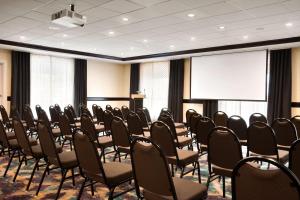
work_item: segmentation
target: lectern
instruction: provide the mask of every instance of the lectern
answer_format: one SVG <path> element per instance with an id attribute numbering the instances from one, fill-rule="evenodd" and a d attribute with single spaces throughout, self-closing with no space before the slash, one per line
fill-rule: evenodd
<path id="1" fill-rule="evenodd" d="M 143 100 L 145 97 L 145 95 L 143 94 L 131 94 L 131 99 L 133 100 L 134 104 L 134 112 L 140 108 L 143 108 Z"/>

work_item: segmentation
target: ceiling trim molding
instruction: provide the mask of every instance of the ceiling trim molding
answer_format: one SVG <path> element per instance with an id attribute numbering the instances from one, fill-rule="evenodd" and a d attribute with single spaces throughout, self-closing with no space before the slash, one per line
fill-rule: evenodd
<path id="1" fill-rule="evenodd" d="M 21 47 L 35 49 L 55 52 L 62 53 L 72 54 L 76 55 L 92 57 L 105 59 L 119 61 L 130 61 L 146 59 L 165 57 L 171 56 L 175 56 L 189 54 L 203 53 L 208 52 L 219 51 L 239 49 L 255 47 L 264 46 L 283 44 L 290 43 L 300 42 L 300 36 L 296 37 L 285 38 L 270 40 L 247 43 L 243 43 L 230 45 L 219 46 L 204 48 L 186 50 L 171 52 L 153 54 L 122 58 L 120 57 L 91 53 L 85 52 L 58 48 L 39 45 L 24 43 L 12 41 L 4 40 L 0 40 L 0 44 Z"/>

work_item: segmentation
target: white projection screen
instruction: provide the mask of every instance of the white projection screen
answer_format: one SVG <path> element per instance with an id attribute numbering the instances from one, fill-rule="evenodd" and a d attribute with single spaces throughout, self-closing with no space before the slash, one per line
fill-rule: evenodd
<path id="1" fill-rule="evenodd" d="M 267 77 L 267 50 L 262 51 L 256 51 L 237 53 L 233 53 L 195 57 L 191 57 L 191 99 L 208 99 L 231 100 L 259 100 L 266 101 Z"/>

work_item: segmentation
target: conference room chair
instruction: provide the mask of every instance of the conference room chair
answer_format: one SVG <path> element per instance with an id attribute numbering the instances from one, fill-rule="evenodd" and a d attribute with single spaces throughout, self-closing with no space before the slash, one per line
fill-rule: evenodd
<path id="1" fill-rule="evenodd" d="M 145 107 L 144 107 L 142 108 L 144 112 L 146 115 L 147 120 L 149 123 L 150 125 L 152 122 L 149 110 Z"/>
<path id="2" fill-rule="evenodd" d="M 167 108 L 162 108 L 159 116 L 167 115 L 171 117 L 173 120 L 173 115 L 171 111 Z M 174 122 L 175 127 L 178 128 L 183 128 L 186 126 L 182 123 L 178 122 Z"/>
<path id="3" fill-rule="evenodd" d="M 70 124 L 72 128 L 81 127 L 81 122 L 76 120 L 79 119 L 74 114 L 72 110 L 72 107 L 68 106 L 67 105 L 64 109 L 64 113 L 68 118 Z"/>
<path id="4" fill-rule="evenodd" d="M 93 118 L 98 118 L 96 116 L 96 112 L 98 105 L 97 104 L 93 104 L 92 107 Z"/>
<path id="5" fill-rule="evenodd" d="M 42 109 L 40 105 L 36 105 L 35 108 L 38 120 L 40 118 L 41 112 Z"/>
<path id="6" fill-rule="evenodd" d="M 208 136 L 212 129 L 216 127 L 212 119 L 211 119 L 207 117 L 201 117 L 198 122 L 197 127 L 196 133 L 194 137 L 195 137 L 198 153 L 201 156 L 207 153 L 208 141 Z"/>
<path id="7" fill-rule="evenodd" d="M 29 190 L 29 188 L 36 170 L 38 168 L 44 166 L 44 164 L 40 164 L 40 160 L 44 158 L 45 156 L 42 151 L 40 144 L 34 141 L 29 139 L 26 133 L 26 129 L 24 127 L 22 122 L 18 119 L 13 119 L 13 126 L 18 144 L 20 147 L 20 153 L 22 157 L 20 161 L 14 177 L 12 182 L 15 182 L 18 175 L 20 169 L 24 161 L 27 165 L 27 161 L 32 159 L 36 161 L 35 162 L 29 181 L 27 185 L 26 190 Z M 63 148 L 59 145 L 55 144 L 56 151 L 61 152 Z"/>
<path id="8" fill-rule="evenodd" d="M 250 156 L 261 156 L 267 158 L 276 160 L 281 163 L 285 164 L 288 160 L 288 154 L 289 152 L 284 150 L 278 149 L 277 144 L 277 142 L 275 134 L 273 130 L 270 126 L 263 122 L 260 122 L 256 121 L 249 126 L 247 132 L 247 157 Z"/>
<path id="9" fill-rule="evenodd" d="M 172 176 L 174 176 L 174 166 L 177 166 L 181 171 L 180 177 L 182 178 L 185 175 L 191 172 L 194 174 L 195 170 L 197 170 L 198 174 L 198 180 L 200 184 L 201 182 L 200 165 L 198 159 L 199 157 L 197 152 L 190 150 L 177 149 L 177 144 L 175 143 L 173 135 L 168 125 L 163 122 L 159 121 L 157 121 L 152 124 L 151 129 L 151 137 L 152 141 L 159 145 L 166 157 L 169 164 L 171 164 L 172 172 Z M 190 170 L 185 170 L 187 165 L 191 165 L 194 167 Z"/>
<path id="10" fill-rule="evenodd" d="M 115 151 L 116 151 L 114 158 L 114 161 L 118 156 L 119 161 L 121 162 L 121 154 L 122 152 L 125 156 L 125 160 L 128 154 L 130 154 L 130 144 L 131 140 L 129 132 L 127 127 L 123 120 L 120 118 L 115 116 L 112 121 L 111 124 L 111 133 L 113 141 Z"/>
<path id="11" fill-rule="evenodd" d="M 144 109 L 137 109 L 136 113 L 140 118 L 142 123 L 143 129 L 147 131 L 147 130 L 149 131 L 150 127 L 149 129 L 149 125 L 151 125 L 151 121 L 150 124 L 147 119 L 147 117 L 144 111 L 142 110 Z"/>
<path id="12" fill-rule="evenodd" d="M 233 170 L 236 164 L 242 159 L 243 159 L 241 145 L 237 137 L 232 130 L 225 127 L 217 127 L 212 129 L 208 137 L 208 158 L 207 156 L 209 174 L 208 183 L 209 183 L 219 177 L 222 177 L 223 181 L 223 196 L 225 199 L 225 177 L 231 178 Z"/>
<path id="13" fill-rule="evenodd" d="M 297 140 L 293 142 L 289 151 L 289 168 L 298 178 L 300 181 L 300 140 Z"/>
<path id="14" fill-rule="evenodd" d="M 59 116 L 59 122 L 58 124 L 62 134 L 63 138 L 62 146 L 64 146 L 66 141 L 68 142 L 70 146 L 70 150 L 72 150 L 73 133 L 73 131 L 68 118 L 66 114 L 61 113 Z"/>
<path id="15" fill-rule="evenodd" d="M 131 112 L 130 112 L 127 117 L 127 123 L 129 132 L 132 138 L 133 137 L 137 137 L 137 136 L 149 138 L 150 136 L 150 131 L 148 130 L 144 130 L 142 121 L 138 115 L 137 113 Z"/>
<path id="16" fill-rule="evenodd" d="M 79 121 L 80 121 L 80 117 L 77 117 L 74 107 L 70 104 L 68 105 L 67 106 L 68 110 L 70 111 L 72 116 L 73 116 L 73 118 L 76 122 Z"/>
<path id="17" fill-rule="evenodd" d="M 100 158 L 103 157 L 103 161 L 106 162 L 106 160 L 105 155 L 114 152 L 107 152 L 106 154 L 105 150 L 110 147 L 113 147 L 113 143 L 112 138 L 113 137 L 105 135 L 103 136 L 98 136 L 98 132 L 99 133 L 96 129 L 93 123 L 91 118 L 88 115 L 84 114 L 81 117 L 81 129 L 85 131 L 86 134 L 88 134 L 89 138 L 94 141 L 98 148 L 102 149 L 101 150 Z"/>
<path id="18" fill-rule="evenodd" d="M 51 132 L 53 135 L 56 141 L 58 141 L 61 145 L 62 135 L 60 128 L 59 129 L 58 124 L 53 124 L 50 122 L 48 117 L 46 113 L 42 108 L 40 111 L 40 115 L 39 120 L 44 122 L 44 123 L 47 127 L 51 128 Z"/>
<path id="19" fill-rule="evenodd" d="M 278 149 L 284 150 L 288 151 L 290 148 L 293 142 L 297 140 L 297 134 L 295 126 L 289 119 L 281 118 L 277 118 L 279 119 L 274 120 L 271 126 L 273 129 L 274 130 L 277 142 Z"/>
<path id="20" fill-rule="evenodd" d="M 74 171 L 74 169 L 78 167 L 78 164 L 76 156 L 75 151 L 66 151 L 64 150 L 60 152 L 57 150 L 54 138 L 50 128 L 43 122 L 39 122 L 38 125 L 38 134 L 41 147 L 42 151 L 46 158 L 45 160 L 46 162 L 46 166 L 42 176 L 36 193 L 37 196 L 39 192 L 44 180 L 46 174 L 48 171 L 48 175 L 52 170 L 56 169 L 60 169 L 62 177 L 61 179 L 55 199 L 58 199 L 59 197 L 60 192 L 64 182 L 67 179 L 72 178 L 72 182 L 73 186 L 75 186 Z M 71 176 L 67 177 L 66 176 L 69 171 L 71 171 Z"/>
<path id="21" fill-rule="evenodd" d="M 59 120 L 59 116 L 60 114 L 54 106 L 50 106 L 49 109 L 50 116 L 51 120 L 51 123 L 55 125 L 58 125 Z"/>
<path id="22" fill-rule="evenodd" d="M 227 123 L 228 117 L 226 113 L 222 111 L 219 111 L 215 112 L 213 116 L 213 120 L 216 126 L 221 126 L 226 127 L 227 125 Z"/>
<path id="23" fill-rule="evenodd" d="M 121 109 L 123 116 L 123 117 L 126 122 L 127 118 L 128 114 L 129 114 L 130 110 L 127 106 L 123 105 L 121 108 Z"/>
<path id="24" fill-rule="evenodd" d="M 92 120 L 94 124 L 95 123 L 96 124 L 97 123 L 97 119 L 95 118 L 94 117 L 87 107 L 87 106 L 82 104 L 80 108 L 81 108 L 81 115 L 84 114 L 88 115 Z"/>
<path id="25" fill-rule="evenodd" d="M 249 118 L 249 126 L 253 123 L 258 121 L 259 122 L 263 122 L 267 124 L 268 124 L 267 118 L 262 114 L 260 113 L 253 113 Z"/>
<path id="26" fill-rule="evenodd" d="M 2 119 L 2 121 L 4 125 L 7 129 L 12 129 L 12 122 L 8 115 L 6 110 L 3 105 L 0 105 L 0 111 Z"/>
<path id="27" fill-rule="evenodd" d="M 166 115 L 161 115 L 158 120 L 164 122 L 169 128 L 171 132 L 174 139 L 175 144 L 176 142 L 177 147 L 182 148 L 186 146 L 187 146 L 190 148 L 192 148 L 192 144 L 193 140 L 192 138 L 187 136 L 188 134 L 188 133 L 187 129 L 177 128 L 175 128 L 174 122 L 172 118 L 170 116 Z"/>
<path id="28" fill-rule="evenodd" d="M 181 178 L 173 177 L 171 175 L 170 169 L 167 160 L 166 155 L 161 146 L 158 145 L 150 140 L 143 138 L 136 138 L 131 145 L 131 159 L 134 177 L 134 181 L 137 195 L 139 199 L 165 200 L 169 199 L 180 200 L 189 200 L 196 199 L 198 200 L 207 198 L 207 188 L 205 185 L 193 182 L 194 181 L 186 180 Z M 143 195 L 141 192 L 141 188 L 143 188 Z"/>
<path id="29" fill-rule="evenodd" d="M 97 148 L 93 140 L 94 139 L 89 138 L 87 133 L 83 130 L 83 133 L 77 130 L 74 135 L 74 146 L 77 158 L 78 158 L 79 166 L 81 169 L 81 175 L 85 178 L 81 186 L 77 199 L 81 198 L 84 188 L 88 186 L 91 186 L 92 195 L 94 195 L 94 184 L 99 183 L 104 184 L 109 190 L 109 200 L 111 200 L 128 192 L 134 189 L 132 187 L 115 195 L 114 194 L 114 189 L 122 184 L 132 181 L 132 167 L 128 164 L 117 162 L 102 163 L 98 153 Z"/>
<path id="30" fill-rule="evenodd" d="M 1 119 L 0 122 L 0 128 L 4 137 L 5 134 L 5 138 L 0 139 L 0 144 L 2 147 L 2 151 L 4 151 L 5 147 L 4 149 L 2 144 L 4 141 L 6 145 L 7 144 L 7 140 L 4 139 L 7 138 L 8 140 L 12 139 L 16 139 L 16 138 L 15 134 L 13 130 L 12 131 L 8 131 L 5 127 Z M 2 152 L 1 153 L 2 155 Z"/>
<path id="31" fill-rule="evenodd" d="M 95 116 L 97 120 L 98 124 L 104 124 L 103 115 L 103 108 L 102 110 L 101 106 L 97 106 L 95 109 Z"/>
<path id="32" fill-rule="evenodd" d="M 24 119 L 26 122 L 27 126 L 27 130 L 28 130 L 30 135 L 32 136 L 36 134 L 37 134 L 37 128 L 36 126 L 37 124 L 34 118 L 33 114 L 29 105 L 25 105 L 23 112 Z"/>
<path id="33" fill-rule="evenodd" d="M 197 113 L 194 109 L 188 109 L 186 112 L 186 126 L 189 130 L 190 126 L 190 118 L 192 114 Z"/>
<path id="34" fill-rule="evenodd" d="M 62 113 L 62 112 L 61 108 L 59 104 L 55 104 L 54 107 L 58 113 Z"/>
<path id="35" fill-rule="evenodd" d="M 227 121 L 227 127 L 233 131 L 235 133 L 239 140 L 241 144 L 242 145 L 247 146 L 247 125 L 244 119 L 241 117 L 237 115 L 232 115 L 234 116 L 229 117 Z"/>
<path id="36" fill-rule="evenodd" d="M 193 113 L 190 117 L 190 128 L 189 130 L 191 134 L 191 136 L 196 133 L 197 129 L 198 122 L 199 120 L 202 116 L 201 114 L 197 113 Z"/>
<path id="37" fill-rule="evenodd" d="M 296 177 L 288 168 L 281 164 L 273 160 L 260 157 L 250 157 L 242 160 L 237 164 L 233 171 L 232 176 L 232 200 L 265 200 L 269 199 L 276 200 L 300 200 L 300 185 L 299 181 Z M 252 162 L 263 162 L 267 164 L 273 166 L 268 169 L 261 168 L 257 165 L 253 165 Z"/>
<path id="38" fill-rule="evenodd" d="M 113 110 L 113 115 L 121 118 L 122 119 L 124 119 L 122 112 L 119 108 L 115 107 Z"/>
<path id="39" fill-rule="evenodd" d="M 107 104 L 106 106 L 106 110 L 109 110 L 107 111 L 113 112 L 113 109 L 111 105 Z"/>
<path id="40" fill-rule="evenodd" d="M 300 137 L 300 115 L 297 115 L 293 117 L 289 120 L 295 125 L 297 131 L 297 135 L 299 139 Z"/>
<path id="41" fill-rule="evenodd" d="M 114 117 L 112 112 L 108 110 L 104 110 L 106 111 L 103 111 L 103 115 L 104 127 L 104 132 L 107 134 L 105 135 L 110 135 L 111 133 L 111 124 L 113 117 Z"/>

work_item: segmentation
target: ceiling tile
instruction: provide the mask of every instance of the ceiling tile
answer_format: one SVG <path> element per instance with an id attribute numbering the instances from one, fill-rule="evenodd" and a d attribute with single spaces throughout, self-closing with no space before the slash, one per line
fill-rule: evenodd
<path id="1" fill-rule="evenodd" d="M 122 13 L 130 12 L 144 7 L 142 6 L 132 2 L 125 0 L 115 0 L 111 1 L 100 6 L 102 7 L 114 11 Z"/>

